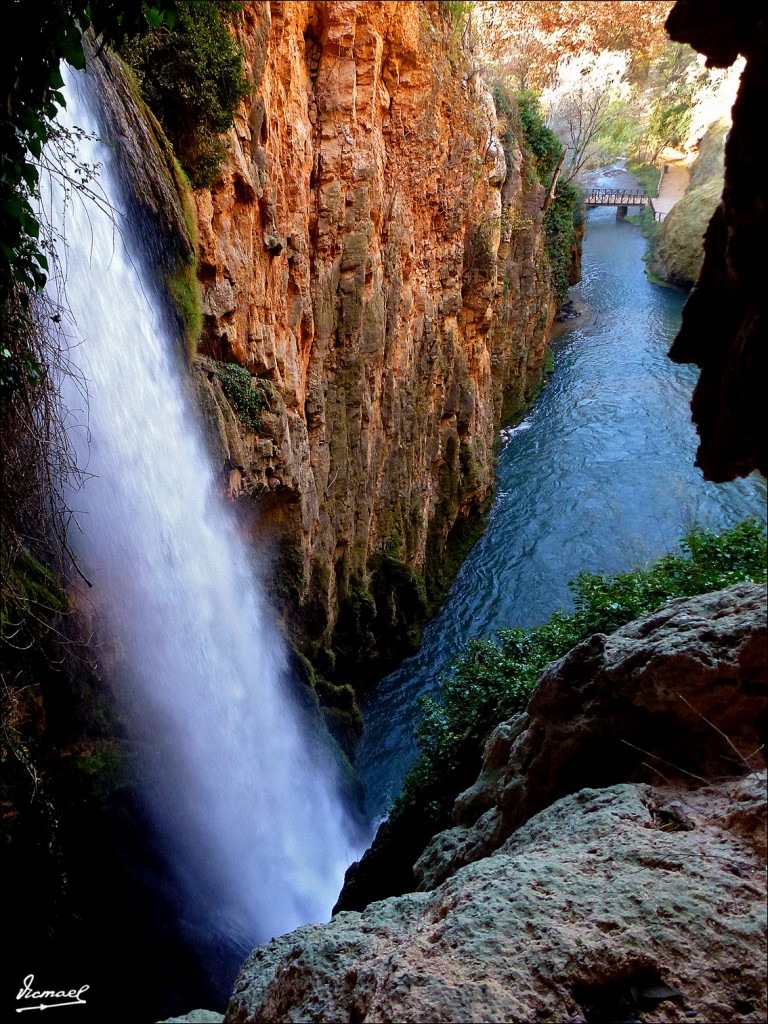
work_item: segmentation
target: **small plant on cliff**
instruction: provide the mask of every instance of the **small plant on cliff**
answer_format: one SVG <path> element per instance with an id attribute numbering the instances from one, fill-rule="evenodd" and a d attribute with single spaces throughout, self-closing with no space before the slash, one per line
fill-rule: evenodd
<path id="1" fill-rule="evenodd" d="M 482 745 L 496 723 L 523 709 L 544 667 L 596 632 L 609 633 L 673 599 L 714 591 L 742 581 L 766 582 L 766 536 L 764 528 L 751 519 L 719 534 L 696 527 L 681 540 L 681 552 L 668 554 L 650 566 L 617 576 L 583 574 L 570 584 L 574 594 L 574 613 L 557 612 L 544 624 L 528 629 L 501 629 L 493 638 L 470 641 L 451 667 L 443 681 L 439 699 L 422 698 L 423 714 L 416 733 L 421 751 L 409 773 L 393 813 L 409 804 L 421 806 L 438 828 L 447 826 L 455 795 L 475 780 Z"/>
<path id="2" fill-rule="evenodd" d="M 231 37 L 228 23 L 242 8 L 242 4 L 228 0 L 213 2 L 209 0 L 182 0 L 178 5 L 178 16 L 173 27 L 160 26 L 132 39 L 121 51 L 139 79 L 144 97 L 164 128 L 194 188 L 208 187 L 216 177 L 226 153 L 226 147 L 220 136 L 232 126 L 237 105 L 248 92 L 248 85 L 244 77 L 242 53 Z"/>
<path id="3" fill-rule="evenodd" d="M 234 363 L 219 362 L 214 364 L 217 377 L 224 393 L 234 408 L 240 421 L 252 431 L 258 431 L 263 411 L 268 408 L 274 393 L 272 385 L 267 381 L 252 377 L 246 368 Z"/>
<path id="4" fill-rule="evenodd" d="M 545 229 L 546 249 L 552 274 L 552 286 L 559 304 L 566 302 L 570 279 L 571 253 L 576 225 L 583 216 L 583 203 L 580 192 L 575 185 L 569 182 L 559 182 L 556 187 L 552 201 L 545 215 Z"/>

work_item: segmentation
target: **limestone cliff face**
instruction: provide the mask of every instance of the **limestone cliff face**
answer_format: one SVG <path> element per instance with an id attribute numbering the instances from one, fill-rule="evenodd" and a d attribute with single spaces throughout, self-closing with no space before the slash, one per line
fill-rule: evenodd
<path id="1" fill-rule="evenodd" d="M 526 173 L 520 149 L 505 154 L 497 138 L 494 104 L 481 78 L 465 64 L 458 36 L 438 3 L 350 2 L 244 2 L 239 30 L 254 88 L 232 131 L 230 157 L 219 183 L 197 196 L 204 323 L 198 372 L 219 459 L 231 497 L 253 499 L 254 523 L 279 542 L 275 582 L 302 629 L 297 642 L 321 671 L 339 680 L 365 681 L 364 665 L 382 665 L 418 639 L 418 626 L 440 595 L 454 554 L 493 488 L 493 437 L 502 417 L 514 414 L 541 376 L 554 309 L 541 232 L 541 189 Z M 221 388 L 216 361 L 239 363 L 258 379 L 267 404 L 254 431 L 237 422 Z"/>

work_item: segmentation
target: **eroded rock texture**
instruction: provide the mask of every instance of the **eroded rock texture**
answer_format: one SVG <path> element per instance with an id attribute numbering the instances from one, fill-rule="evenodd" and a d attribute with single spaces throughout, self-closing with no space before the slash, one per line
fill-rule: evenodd
<path id="1" fill-rule="evenodd" d="M 428 840 L 418 807 L 409 808 L 380 828 L 370 849 L 349 869 L 336 909 L 361 910 L 373 901 L 438 884 L 461 866 L 493 853 L 528 818 L 557 799 L 580 788 L 665 778 L 709 778 L 765 764 L 759 749 L 765 741 L 768 688 L 765 593 L 757 584 L 740 584 L 718 593 L 675 601 L 608 636 L 597 634 L 545 669 L 525 713 L 499 725 L 489 737 L 478 782 L 456 798 L 453 815 L 456 826 Z M 739 760 L 756 752 L 756 759 Z"/>
<path id="2" fill-rule="evenodd" d="M 708 0 L 677 0 L 666 25 L 674 40 L 689 43 L 707 56 L 709 65 L 726 68 L 742 53 L 747 60 L 733 114 L 733 125 L 725 149 L 725 179 L 723 195 L 705 235 L 705 257 L 700 277 L 684 309 L 683 324 L 669 355 L 676 361 L 696 363 L 702 370 L 692 401 L 693 418 L 701 438 L 697 460 L 708 480 L 727 481 L 756 469 L 768 474 L 765 423 L 766 344 L 768 337 L 768 261 L 765 256 L 768 233 L 768 192 L 761 143 L 765 132 L 765 112 L 768 101 L 768 27 L 764 3 L 751 0 L 731 7 Z"/>
<path id="3" fill-rule="evenodd" d="M 499 727 L 490 738 L 479 783 L 456 800 L 457 827 L 438 836 L 415 868 L 425 890 L 372 903 L 362 912 L 341 912 L 328 925 L 304 927 L 255 950 L 243 966 L 225 1019 L 228 1024 L 280 1021 L 473 1021 L 674 1022 L 686 1020 L 759 1022 L 764 1018 L 766 798 L 763 743 L 767 694 L 765 598 L 761 586 L 741 584 L 716 594 L 676 601 L 608 636 L 597 635 L 545 670 L 526 713 Z"/>
<path id="4" fill-rule="evenodd" d="M 457 827 L 436 837 L 414 867 L 416 879 L 422 889 L 438 884 L 461 865 L 490 854 L 535 813 L 562 796 L 586 786 L 608 785 L 629 779 L 696 781 L 743 773 L 748 766 L 763 768 L 768 688 L 765 588 L 747 583 L 700 597 L 676 600 L 607 636 L 598 633 L 546 668 L 533 693 L 526 712 L 496 727 L 486 746 L 483 769 L 475 785 L 457 797 L 453 813 Z"/>
<path id="5" fill-rule="evenodd" d="M 710 127 L 698 145 L 698 155 L 691 168 L 690 181 L 684 196 L 677 202 L 661 224 L 658 236 L 648 250 L 647 268 L 654 276 L 679 287 L 689 289 L 693 287 L 701 271 L 704 255 L 703 243 L 706 230 L 722 196 L 723 182 L 723 153 L 727 126 L 719 123 Z"/>
<path id="6" fill-rule="evenodd" d="M 198 195 L 200 271 L 204 305 L 203 355 L 240 364 L 272 386 L 258 431 L 218 429 L 217 451 L 230 495 L 253 497 L 259 528 L 278 541 L 277 583 L 293 607 L 303 649 L 321 671 L 338 680 L 366 681 L 365 666 L 385 663 L 417 640 L 419 623 L 433 604 L 468 527 L 490 494 L 493 477 L 491 448 L 498 421 L 518 408 L 541 376 L 554 309 L 541 229 L 542 189 L 525 173 L 520 149 L 504 153 L 497 137 L 494 105 L 479 75 L 469 74 L 450 20 L 437 3 L 245 2 L 240 33 L 256 88 L 238 117 L 223 178 L 210 192 Z M 222 401 L 214 364 L 204 360 L 198 369 L 211 423 L 220 425 Z"/>
<path id="7" fill-rule="evenodd" d="M 257 949 L 243 965 L 225 1020 L 229 1024 L 313 1021 L 403 1022 L 684 1021 L 694 1010 L 699 1021 L 763 1021 L 766 1009 L 763 978 L 765 910 L 764 860 L 744 829 L 743 817 L 759 829 L 765 818 L 765 773 L 708 787 L 685 798 L 683 823 L 672 817 L 679 794 L 645 785 L 622 784 L 602 790 L 584 789 L 537 814 L 493 855 L 462 869 L 433 892 L 411 894 L 371 905 L 364 913 L 340 913 L 329 925 L 304 927 Z"/>

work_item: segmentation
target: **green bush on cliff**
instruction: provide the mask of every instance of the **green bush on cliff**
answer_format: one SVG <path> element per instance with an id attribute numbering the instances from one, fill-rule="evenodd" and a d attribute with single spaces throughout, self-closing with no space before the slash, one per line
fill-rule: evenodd
<path id="1" fill-rule="evenodd" d="M 584 217 L 583 205 L 578 188 L 571 182 L 560 181 L 557 185 L 553 199 L 546 213 L 544 222 L 546 251 L 552 273 L 552 286 L 559 304 L 566 302 L 569 285 L 569 273 L 575 225 Z M 515 94 L 525 146 L 535 162 L 536 174 L 541 184 L 548 190 L 564 147 L 555 133 L 545 122 L 535 93 L 527 91 Z"/>
<path id="2" fill-rule="evenodd" d="M 536 172 L 541 184 L 548 188 L 551 182 L 552 176 L 562 153 L 562 144 L 553 130 L 546 125 L 536 95 L 530 91 L 514 92 L 514 99 L 516 103 L 525 146 L 534 159 Z"/>
<path id="3" fill-rule="evenodd" d="M 419 804 L 439 828 L 447 825 L 455 796 L 474 781 L 483 744 L 493 726 L 516 712 L 522 711 L 544 667 L 596 632 L 609 633 L 673 599 L 714 591 L 744 581 L 766 582 L 766 536 L 764 528 L 751 519 L 719 534 L 696 527 L 681 540 L 681 553 L 668 554 L 650 566 L 617 576 L 582 574 L 570 584 L 574 594 L 575 611 L 571 614 L 557 612 L 544 624 L 528 629 L 512 628 L 498 631 L 493 638 L 470 641 L 449 670 L 438 699 L 422 697 L 423 714 L 416 733 L 421 751 L 409 773 L 394 811 L 406 804 Z"/>
<path id="4" fill-rule="evenodd" d="M 224 393 L 231 403 L 241 423 L 254 432 L 259 430 L 262 412 L 269 407 L 270 400 L 274 392 L 271 384 L 267 381 L 252 377 L 246 368 L 238 364 L 223 362 L 213 362 L 215 371 Z"/>
<path id="5" fill-rule="evenodd" d="M 536 96 L 532 91 L 512 92 L 498 80 L 492 88 L 497 111 L 508 126 L 502 135 L 508 166 L 514 137 L 519 137 L 528 159 L 528 165 L 542 186 L 548 191 L 563 150 L 562 144 L 553 130 L 546 125 Z M 569 273 L 575 226 L 584 213 L 579 191 L 572 182 L 560 182 L 557 187 L 552 202 L 545 215 L 545 247 L 552 274 L 552 286 L 559 304 L 566 300 L 569 283 Z"/>
<path id="6" fill-rule="evenodd" d="M 578 188 L 571 182 L 560 182 L 557 186 L 553 200 L 545 215 L 544 225 L 545 229 L 546 250 L 552 273 L 552 287 L 559 304 L 565 303 L 570 282 L 571 251 L 574 237 L 574 230 L 579 218 L 583 216 L 583 204 Z"/>
<path id="7" fill-rule="evenodd" d="M 242 4 L 229 0 L 188 0 L 178 3 L 178 16 L 172 30 L 163 25 L 135 38 L 121 51 L 139 79 L 144 97 L 162 125 L 194 188 L 208 187 L 217 175 L 227 150 L 220 136 L 231 127 L 236 106 L 249 90 L 243 71 L 243 55 L 231 36 L 227 22 L 241 10 Z"/>

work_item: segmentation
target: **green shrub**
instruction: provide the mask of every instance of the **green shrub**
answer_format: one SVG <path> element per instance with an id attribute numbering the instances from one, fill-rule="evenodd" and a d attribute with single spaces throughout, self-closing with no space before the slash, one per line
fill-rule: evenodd
<path id="1" fill-rule="evenodd" d="M 163 25 L 134 38 L 121 51 L 138 76 L 145 99 L 161 123 L 194 188 L 208 187 L 216 177 L 227 150 L 220 136 L 232 126 L 234 111 L 249 89 L 243 73 L 243 55 L 231 37 L 227 23 L 242 6 L 235 1 L 188 0 L 178 4 L 178 16 L 172 30 Z"/>
<path id="2" fill-rule="evenodd" d="M 744 580 L 766 582 L 766 531 L 753 520 L 749 520 L 719 534 L 696 527 L 681 540 L 681 553 L 668 554 L 650 566 L 617 576 L 581 574 L 571 584 L 575 607 L 573 614 L 557 612 L 545 623 L 529 629 L 500 629 L 493 638 L 470 641 L 443 678 L 440 698 L 421 697 L 422 717 L 416 731 L 420 752 L 405 781 L 402 795 L 395 804 L 394 815 L 407 804 L 418 803 L 438 827 L 447 827 L 455 795 L 475 780 L 482 745 L 495 724 L 523 709 L 544 667 L 596 632 L 608 633 L 674 599 L 718 590 Z"/>
<path id="3" fill-rule="evenodd" d="M 552 201 L 546 213 L 544 222 L 546 251 L 552 274 L 552 286 L 559 305 L 566 301 L 570 281 L 571 252 L 574 236 L 574 229 L 579 217 L 583 217 L 583 204 L 578 188 L 571 182 L 559 182 Z"/>
<path id="4" fill-rule="evenodd" d="M 551 182 L 552 176 L 562 153 L 562 144 L 553 130 L 546 125 L 536 95 L 531 91 L 515 92 L 514 98 L 517 105 L 524 143 L 535 161 L 536 172 L 540 182 L 548 188 Z"/>
<path id="5" fill-rule="evenodd" d="M 267 381 L 252 377 L 247 369 L 237 364 L 222 362 L 213 362 L 215 371 L 224 393 L 231 403 L 240 421 L 251 430 L 258 431 L 260 426 L 262 412 L 269 408 L 270 400 L 273 396 L 273 386 Z"/>
<path id="6" fill-rule="evenodd" d="M 540 184 L 548 190 L 563 150 L 562 144 L 553 130 L 546 125 L 536 95 L 529 91 L 511 93 L 501 82 L 496 82 L 493 91 L 497 112 L 509 125 L 501 137 L 508 163 L 514 137 L 518 136 Z M 574 228 L 585 215 L 579 191 L 574 184 L 561 182 L 557 186 L 554 197 L 545 216 L 545 243 L 547 256 L 552 273 L 552 286 L 559 305 L 566 301 L 568 289 Z"/>

